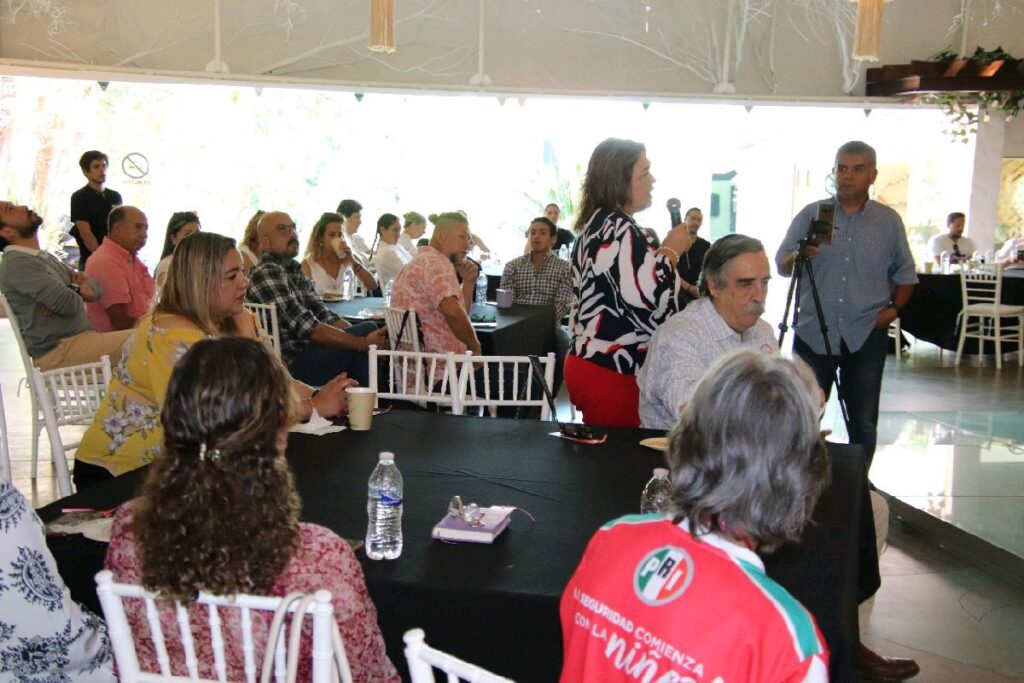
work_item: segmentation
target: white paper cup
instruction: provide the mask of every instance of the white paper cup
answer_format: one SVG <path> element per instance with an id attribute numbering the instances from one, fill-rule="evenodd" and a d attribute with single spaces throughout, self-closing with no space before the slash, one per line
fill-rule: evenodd
<path id="1" fill-rule="evenodd" d="M 503 289 L 496 289 L 496 303 L 497 307 L 502 309 L 509 308 L 513 305 L 513 297 L 511 291 Z"/>
<path id="2" fill-rule="evenodd" d="M 330 245 L 332 249 L 340 260 L 349 255 L 349 247 L 341 237 L 336 237 L 331 240 Z"/>
<path id="3" fill-rule="evenodd" d="M 348 404 L 349 427 L 355 431 L 368 431 L 371 427 L 376 394 L 372 388 L 364 387 L 351 387 L 346 389 Z"/>

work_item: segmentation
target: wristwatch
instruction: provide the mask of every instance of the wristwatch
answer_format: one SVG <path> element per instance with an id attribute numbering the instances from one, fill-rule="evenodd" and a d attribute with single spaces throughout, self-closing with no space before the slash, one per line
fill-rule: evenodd
<path id="1" fill-rule="evenodd" d="M 76 293 L 79 294 L 81 293 L 81 288 L 78 284 L 72 283 L 70 283 L 66 286 L 70 289 Z"/>

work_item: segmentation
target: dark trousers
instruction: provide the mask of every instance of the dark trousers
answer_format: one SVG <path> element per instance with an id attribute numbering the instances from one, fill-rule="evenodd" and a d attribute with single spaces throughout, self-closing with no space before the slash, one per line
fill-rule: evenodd
<path id="1" fill-rule="evenodd" d="M 571 339 L 567 329 L 556 323 L 555 332 L 555 347 L 556 361 L 554 377 L 554 385 L 551 389 L 553 396 L 557 396 L 563 382 L 565 358 L 571 345 Z"/>
<path id="2" fill-rule="evenodd" d="M 77 491 L 81 491 L 113 478 L 114 476 L 108 470 L 103 467 L 79 461 L 75 461 L 73 472 L 73 482 Z"/>
<path id="3" fill-rule="evenodd" d="M 877 329 L 872 332 L 859 350 L 851 353 L 843 340 L 839 349 L 833 349 L 838 367 L 839 379 L 844 391 L 850 422 L 849 427 L 849 442 L 863 446 L 867 467 L 870 468 L 876 447 L 881 383 L 888 346 L 887 329 Z M 793 345 L 794 353 L 810 366 L 826 396 L 830 395 L 833 382 L 833 373 L 827 356 L 815 353 L 796 335 Z"/>
<path id="4" fill-rule="evenodd" d="M 293 378 L 316 387 L 322 386 L 343 372 L 347 372 L 349 377 L 356 380 L 360 386 L 369 386 L 368 361 L 368 353 L 327 346 L 311 341 L 297 353 L 288 366 L 290 372 Z M 379 328 L 375 322 L 366 322 L 346 328 L 345 332 L 355 336 L 363 337 Z"/>

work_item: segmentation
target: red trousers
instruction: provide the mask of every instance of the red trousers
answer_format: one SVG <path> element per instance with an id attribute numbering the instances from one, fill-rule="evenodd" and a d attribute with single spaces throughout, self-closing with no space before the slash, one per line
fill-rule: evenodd
<path id="1" fill-rule="evenodd" d="M 566 356 L 564 368 L 564 379 L 571 401 L 583 413 L 583 423 L 590 425 L 616 426 L 637 428 L 641 425 L 638 412 L 639 398 L 639 391 L 635 375 L 621 374 L 574 355 L 570 354 Z"/>

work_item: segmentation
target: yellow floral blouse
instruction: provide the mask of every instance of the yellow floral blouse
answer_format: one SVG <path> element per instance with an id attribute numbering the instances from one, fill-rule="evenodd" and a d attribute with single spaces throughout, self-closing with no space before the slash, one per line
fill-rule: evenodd
<path id="1" fill-rule="evenodd" d="M 164 328 L 154 325 L 151 314 L 140 319 L 122 354 L 121 362 L 113 369 L 109 389 L 93 422 L 86 432 L 76 453 L 76 460 L 105 468 L 116 476 L 152 462 L 162 451 L 163 432 L 160 423 L 160 414 L 173 367 L 191 346 L 206 336 L 201 330 L 174 327 Z"/>

